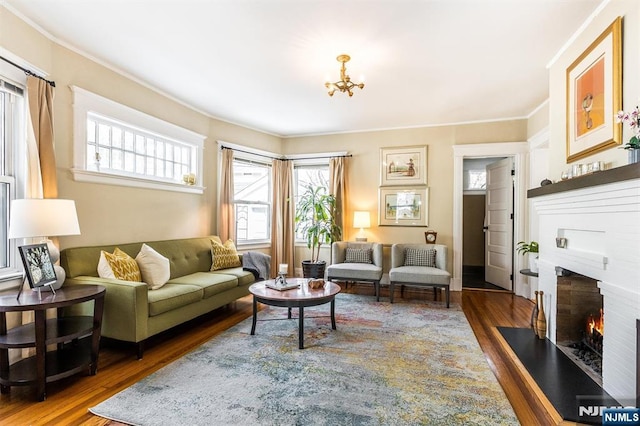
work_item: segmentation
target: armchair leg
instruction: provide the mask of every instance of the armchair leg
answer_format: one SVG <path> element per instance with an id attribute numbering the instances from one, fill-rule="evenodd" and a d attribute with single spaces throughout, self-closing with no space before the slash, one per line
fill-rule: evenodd
<path id="1" fill-rule="evenodd" d="M 394 283 L 392 282 L 390 282 L 390 303 L 393 303 L 394 293 Z"/>
<path id="2" fill-rule="evenodd" d="M 376 297 L 376 301 L 379 302 L 380 294 L 380 286 L 379 281 L 375 281 L 377 282 L 374 282 L 374 285 Z"/>
<path id="3" fill-rule="evenodd" d="M 450 290 L 449 286 L 447 286 L 445 287 L 446 295 L 446 307 L 449 308 L 450 304 Z"/>

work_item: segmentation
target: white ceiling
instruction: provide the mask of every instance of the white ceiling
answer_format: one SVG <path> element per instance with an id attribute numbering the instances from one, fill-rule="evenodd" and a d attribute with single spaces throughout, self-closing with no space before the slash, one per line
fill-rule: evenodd
<path id="1" fill-rule="evenodd" d="M 548 64 L 603 0 L 183 0 L 4 0 L 10 9 L 64 45 L 81 52 L 211 116 L 281 136 L 287 136 L 409 127 L 526 117 L 548 98 Z M 339 65 L 335 58 L 343 52 L 352 56 L 346 70 L 355 82 L 365 81 L 366 87 L 349 98 L 345 93 L 328 97 L 323 82 L 339 80 Z"/>

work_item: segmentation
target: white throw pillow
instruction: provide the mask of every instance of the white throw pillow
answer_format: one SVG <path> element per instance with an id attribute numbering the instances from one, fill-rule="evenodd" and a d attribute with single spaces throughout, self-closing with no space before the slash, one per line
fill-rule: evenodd
<path id="1" fill-rule="evenodd" d="M 106 258 L 104 251 L 101 251 L 97 270 L 99 277 L 103 278 L 114 279 L 116 278 L 113 272 L 109 263 Z"/>
<path id="2" fill-rule="evenodd" d="M 170 278 L 170 263 L 169 259 L 163 256 L 148 245 L 144 244 L 135 259 L 138 264 L 142 276 L 142 280 L 149 286 L 150 290 L 156 290 L 162 287 Z"/>

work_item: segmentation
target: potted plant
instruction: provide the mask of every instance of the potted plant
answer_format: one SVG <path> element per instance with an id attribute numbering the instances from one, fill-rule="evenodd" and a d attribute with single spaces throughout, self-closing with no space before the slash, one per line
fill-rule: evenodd
<path id="1" fill-rule="evenodd" d="M 620 147 L 623 149 L 628 150 L 628 160 L 629 164 L 640 162 L 640 111 L 637 106 L 629 114 L 622 111 L 617 112 L 617 123 L 628 123 L 633 133 L 633 134 L 627 143 Z"/>
<path id="2" fill-rule="evenodd" d="M 320 248 L 324 244 L 329 244 L 341 238 L 341 230 L 334 220 L 336 200 L 333 195 L 328 194 L 325 186 L 310 183 L 305 186 L 304 192 L 298 199 L 295 218 L 296 226 L 296 232 L 301 232 L 306 240 L 307 246 L 311 251 L 311 259 L 302 261 L 303 275 L 308 278 L 324 278 L 325 261 L 319 261 Z"/>
<path id="3" fill-rule="evenodd" d="M 539 246 L 538 242 L 534 241 L 527 243 L 524 241 L 519 241 L 516 246 L 516 251 L 520 254 L 524 255 L 527 253 L 529 253 L 528 261 L 531 272 L 538 272 L 538 266 L 537 262 L 538 260 Z"/>

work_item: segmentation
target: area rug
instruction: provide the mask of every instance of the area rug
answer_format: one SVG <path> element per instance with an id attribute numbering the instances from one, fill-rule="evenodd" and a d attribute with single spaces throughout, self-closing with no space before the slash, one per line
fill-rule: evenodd
<path id="1" fill-rule="evenodd" d="M 372 297 L 340 293 L 336 298 L 337 331 L 331 329 L 328 305 L 305 309 L 305 350 L 298 350 L 298 319 L 286 320 L 286 308 L 268 307 L 259 312 L 256 335 L 250 336 L 251 318 L 236 325 L 195 350 L 89 410 L 96 415 L 132 425 L 462 425 L 518 425 L 518 421 L 503 391 L 492 372 L 460 307 L 453 303 L 449 310 L 441 303 L 420 301 L 378 302 Z"/>

